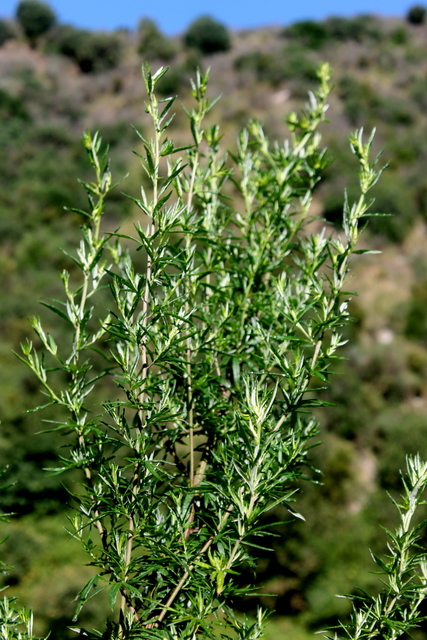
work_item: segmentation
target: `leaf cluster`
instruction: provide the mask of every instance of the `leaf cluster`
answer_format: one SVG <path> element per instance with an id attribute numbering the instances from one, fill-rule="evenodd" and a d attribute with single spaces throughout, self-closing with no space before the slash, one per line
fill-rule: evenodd
<path id="1" fill-rule="evenodd" d="M 409 633 L 427 618 L 421 612 L 420 607 L 427 594 L 427 567 L 425 550 L 421 545 L 421 531 L 427 522 L 412 524 L 417 507 L 426 505 L 423 494 L 427 485 L 427 464 L 418 456 L 407 456 L 407 475 L 403 478 L 404 492 L 399 502 L 393 501 L 399 513 L 400 524 L 394 532 L 386 530 L 389 539 L 388 546 L 389 552 L 385 560 L 373 553 L 372 557 L 379 569 L 379 574 L 384 576 L 381 581 L 384 587 L 377 597 L 364 592 L 356 596 L 348 596 L 353 602 L 353 612 L 350 624 L 340 626 L 344 638 L 383 638 L 389 640 L 395 640 L 405 634 Z M 335 638 L 341 637 L 336 634 Z"/>

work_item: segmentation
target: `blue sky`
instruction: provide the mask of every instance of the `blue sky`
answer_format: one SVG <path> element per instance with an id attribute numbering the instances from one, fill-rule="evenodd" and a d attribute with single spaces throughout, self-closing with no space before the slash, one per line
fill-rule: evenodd
<path id="1" fill-rule="evenodd" d="M 210 0 L 203 2 L 195 0 L 160 0 L 148 2 L 133 0 L 50 0 L 49 3 L 56 12 L 60 21 L 85 28 L 110 30 L 120 27 L 135 28 L 140 18 L 146 16 L 154 19 L 165 33 L 172 35 L 182 32 L 191 21 L 202 14 L 209 14 L 234 29 L 276 24 L 284 25 L 301 19 L 321 19 L 330 15 L 355 15 L 361 13 L 375 13 L 385 15 L 404 16 L 410 6 L 419 1 L 407 2 L 400 0 L 348 0 L 344 2 L 336 0 L 309 0 L 288 2 L 276 0 Z M 0 0 L 0 15 L 11 18 L 16 10 L 17 0 Z"/>

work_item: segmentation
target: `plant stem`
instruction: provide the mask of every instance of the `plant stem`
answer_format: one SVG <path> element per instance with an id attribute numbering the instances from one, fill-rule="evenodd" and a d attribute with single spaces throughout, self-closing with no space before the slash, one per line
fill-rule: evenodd
<path id="1" fill-rule="evenodd" d="M 125 553 L 125 558 L 124 562 L 125 570 L 123 581 L 126 582 L 128 577 L 128 571 L 131 561 L 135 527 L 133 516 L 130 514 L 128 518 L 129 533 Z M 135 466 L 132 482 L 132 488 L 131 511 L 135 503 L 138 491 L 139 470 L 140 466 L 138 461 Z M 122 616 L 124 616 L 128 603 L 126 591 L 124 588 L 122 592 L 121 604 L 120 608 Z M 136 612 L 135 609 L 133 612 L 135 617 Z M 136 620 L 138 620 L 138 616 L 136 615 Z"/>
<path id="2" fill-rule="evenodd" d="M 190 488 L 194 485 L 195 466 L 194 457 L 194 413 L 193 400 L 192 377 L 191 367 L 192 351 L 191 337 L 188 337 L 186 354 L 187 364 L 187 408 L 189 427 L 189 445 L 190 465 L 189 476 Z M 199 153 L 197 149 L 193 161 L 189 189 L 187 197 L 187 215 L 189 220 L 191 212 L 194 193 L 194 188 L 199 159 Z M 185 305 L 186 314 L 188 315 L 189 311 L 189 296 L 191 293 L 191 287 L 190 287 Z M 188 253 L 190 245 L 190 235 L 187 231 L 186 240 L 186 248 Z M 192 507 L 192 518 L 195 519 L 195 507 L 193 500 Z M 191 279 L 189 284 L 191 285 Z"/>
<path id="3" fill-rule="evenodd" d="M 193 562 L 184 573 L 176 586 L 170 595 L 156 621 L 149 626 L 154 626 L 158 622 L 162 621 L 166 615 L 169 609 L 180 592 L 195 565 Z M 211 536 L 205 543 L 196 557 L 198 559 L 209 549 L 216 537 Z M 220 532 L 226 523 L 230 515 L 234 505 L 232 503 L 222 518 L 218 529 L 218 533 Z"/>

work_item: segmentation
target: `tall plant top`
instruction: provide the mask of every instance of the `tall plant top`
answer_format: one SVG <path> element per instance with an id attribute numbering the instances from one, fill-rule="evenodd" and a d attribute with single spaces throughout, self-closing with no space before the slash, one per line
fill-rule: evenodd
<path id="1" fill-rule="evenodd" d="M 198 73 L 192 88 L 195 107 L 186 111 L 193 140 L 190 146 L 177 148 L 168 135 L 174 98 L 156 99 L 156 85 L 168 69 L 143 70 L 147 94 L 146 111 L 152 118 L 152 133 L 137 133 L 142 144 L 141 163 L 150 183 L 134 201 L 142 214 L 133 236 L 110 231 L 102 223 L 113 181 L 99 135 L 84 134 L 83 141 L 95 173 L 94 182 L 83 184 L 90 200 L 80 246 L 75 252 L 72 272 L 62 272 L 65 300 L 44 302 L 69 329 L 69 345 L 55 342 L 55 322 L 47 329 L 36 316 L 30 320 L 42 344 L 43 355 L 29 342 L 23 346 L 23 359 L 38 378 L 50 403 L 62 409 L 62 419 L 54 428 L 75 433 L 75 442 L 57 470 L 81 469 L 83 480 L 74 497 L 77 509 L 70 531 L 81 541 L 98 573 L 81 591 L 76 616 L 89 598 L 106 588 L 113 611 L 105 633 L 84 631 L 82 637 L 184 639 L 223 637 L 261 638 L 264 613 L 254 622 L 234 616 L 232 597 L 251 590 L 236 585 L 236 577 L 243 562 L 255 567 L 257 547 L 268 530 L 262 517 L 278 503 L 293 511 L 295 480 L 302 477 L 311 441 L 318 431 L 311 409 L 322 404 L 309 391 L 314 377 L 327 384 L 329 367 L 343 342 L 339 331 L 349 321 L 345 288 L 351 254 L 363 252 L 355 248 L 371 201 L 366 195 L 381 175 L 370 158 L 372 136 L 364 143 L 361 130 L 350 137 L 351 149 L 359 160 L 360 196 L 356 202 L 343 202 L 343 232 L 337 235 L 309 214 L 315 188 L 328 161 L 317 128 L 325 119 L 331 72 L 326 64 L 319 69 L 319 89 L 311 94 L 304 113 L 288 115 L 289 140 L 282 144 L 269 142 L 260 123 L 253 120 L 239 135 L 235 154 L 222 151 L 219 126 L 204 126 L 204 119 L 215 103 L 207 97 L 208 74 Z"/>

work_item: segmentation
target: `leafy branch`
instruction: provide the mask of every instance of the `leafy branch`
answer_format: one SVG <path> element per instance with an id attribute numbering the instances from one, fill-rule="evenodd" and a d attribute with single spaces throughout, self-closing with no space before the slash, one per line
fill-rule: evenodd
<path id="1" fill-rule="evenodd" d="M 407 456 L 407 475 L 403 478 L 404 492 L 399 503 L 393 500 L 399 514 L 400 523 L 394 532 L 386 530 L 389 539 L 387 556 L 384 560 L 372 553 L 373 558 L 384 578 L 382 579 L 383 589 L 377 597 L 364 592 L 360 595 L 348 596 L 353 602 L 354 608 L 350 625 L 340 625 L 345 638 L 359 639 L 380 637 L 389 640 L 394 640 L 418 627 L 420 622 L 427 618 L 420 612 L 420 606 L 427 594 L 427 556 L 420 544 L 421 538 L 420 534 L 427 521 L 414 525 L 412 523 L 417 508 L 426 504 L 423 494 L 427 486 L 427 464 L 418 456 Z M 336 634 L 335 638 L 341 637 Z"/>

